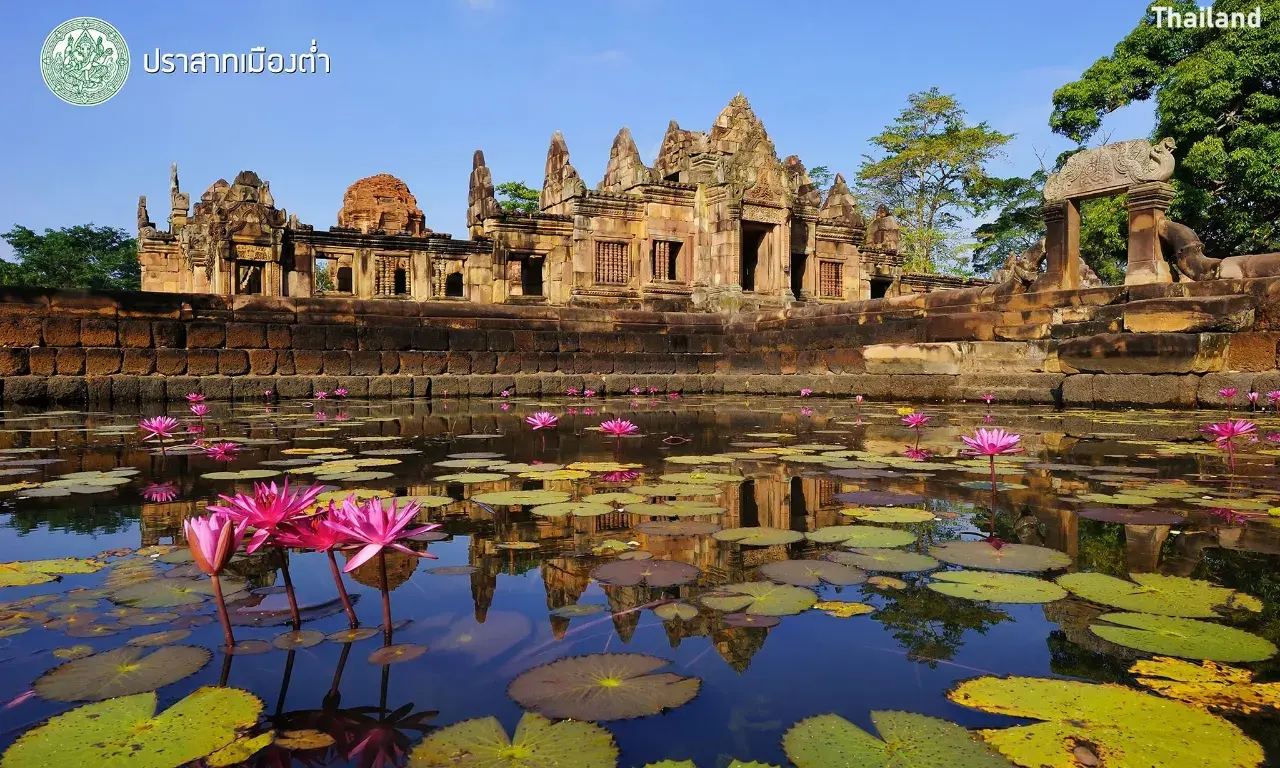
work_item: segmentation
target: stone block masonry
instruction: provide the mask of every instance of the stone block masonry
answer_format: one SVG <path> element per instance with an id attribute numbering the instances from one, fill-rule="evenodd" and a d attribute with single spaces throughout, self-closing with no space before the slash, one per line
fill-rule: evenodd
<path id="1" fill-rule="evenodd" d="M 388 299 L 298 298 L 8 289 L 0 293 L 0 398 L 5 404 L 127 408 L 201 392 L 211 399 L 259 400 L 268 389 L 283 398 L 304 398 L 342 385 L 357 397 L 486 397 L 507 388 L 525 395 L 559 395 L 572 386 L 621 395 L 636 386 L 665 392 L 791 395 L 806 387 L 815 394 L 901 401 L 973 401 L 989 391 L 1001 401 L 1071 406 L 1219 406 L 1218 388 L 1280 390 L 1277 356 L 1280 329 L 1280 279 L 1254 279 L 998 295 L 958 291 L 857 302 L 799 303 L 775 312 L 731 315 Z"/>

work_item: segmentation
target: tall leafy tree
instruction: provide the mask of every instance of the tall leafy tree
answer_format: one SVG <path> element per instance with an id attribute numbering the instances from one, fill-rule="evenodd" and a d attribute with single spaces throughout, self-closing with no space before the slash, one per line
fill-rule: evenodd
<path id="1" fill-rule="evenodd" d="M 540 190 L 528 186 L 522 181 L 506 181 L 495 186 L 495 196 L 502 210 L 507 212 L 528 213 L 537 213 L 539 209 Z"/>
<path id="2" fill-rule="evenodd" d="M 141 272 L 135 241 L 125 230 L 108 226 L 97 227 L 91 224 L 47 230 L 41 235 L 19 224 L 0 236 L 14 249 L 16 260 L 0 262 L 0 285 L 16 285 L 41 287 L 126 290 L 141 290 Z"/>
<path id="3" fill-rule="evenodd" d="M 965 249 L 961 248 L 959 225 L 963 215 L 977 213 L 983 205 L 979 189 L 988 178 L 985 166 L 1013 136 L 998 132 L 985 123 L 969 124 L 965 119 L 966 114 L 953 95 L 944 94 L 936 87 L 910 95 L 908 104 L 891 125 L 870 141 L 879 148 L 878 157 L 866 156 L 858 175 L 864 196 L 874 203 L 886 205 L 900 221 L 907 270 L 966 272 Z"/>
<path id="4" fill-rule="evenodd" d="M 1105 115 L 1133 102 L 1156 99 L 1155 138 L 1172 137 L 1176 143 L 1175 198 L 1170 215 L 1198 231 L 1211 256 L 1280 250 L 1280 132 L 1280 0 L 1218 0 L 1211 5 L 1214 12 L 1247 13 L 1261 6 L 1260 28 L 1158 28 L 1151 8 L 1108 57 L 1103 57 L 1088 68 L 1079 79 L 1056 90 L 1050 124 L 1054 131 L 1082 143 L 1095 134 Z M 1185 13 L 1196 9 L 1194 0 L 1168 0 L 1159 4 Z"/>
<path id="5" fill-rule="evenodd" d="M 835 175 L 828 166 L 823 165 L 819 165 L 807 170 L 810 179 L 814 184 L 816 188 L 824 192 L 832 185 Z"/>

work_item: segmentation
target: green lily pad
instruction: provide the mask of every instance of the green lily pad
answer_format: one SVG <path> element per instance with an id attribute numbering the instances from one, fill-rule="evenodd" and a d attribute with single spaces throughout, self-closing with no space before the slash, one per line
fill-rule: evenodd
<path id="1" fill-rule="evenodd" d="M 1002 603 L 1046 603 L 1065 598 L 1068 592 L 1052 582 L 1029 576 L 989 571 L 962 571 L 942 571 L 932 575 L 933 581 L 927 584 L 929 589 L 949 596 L 975 600 Z"/>
<path id="2" fill-rule="evenodd" d="M 817 595 L 809 589 L 790 585 L 765 582 L 748 582 L 722 586 L 700 597 L 699 602 L 715 610 L 769 616 L 782 616 L 799 614 L 817 602 Z"/>
<path id="3" fill-rule="evenodd" d="M 58 701 L 96 701 L 155 690 L 194 674 L 210 660 L 212 654 L 206 649 L 193 646 L 167 646 L 148 653 L 145 647 L 125 646 L 67 662 L 44 673 L 32 686 L 43 699 Z"/>
<path id="4" fill-rule="evenodd" d="M 606 610 L 606 606 L 598 603 L 586 603 L 582 604 L 569 604 L 549 611 L 550 615 L 563 618 L 574 618 L 597 614 Z"/>
<path id="5" fill-rule="evenodd" d="M 448 496 L 428 495 L 420 495 L 418 496 L 409 496 L 397 497 L 393 500 L 398 508 L 402 508 L 409 503 L 414 503 L 423 509 L 432 509 L 446 506 L 455 502 L 453 498 Z"/>
<path id="6" fill-rule="evenodd" d="M 1274 656 L 1278 648 L 1268 640 L 1236 628 L 1193 619 L 1135 613 L 1110 613 L 1099 616 L 1100 623 L 1090 625 L 1090 631 L 1104 639 L 1126 647 L 1168 656 L 1224 662 L 1245 662 L 1260 661 Z"/>
<path id="7" fill-rule="evenodd" d="M 154 715 L 158 697 L 153 693 L 141 693 L 86 705 L 53 717 L 47 722 L 23 734 L 0 758 L 2 768 L 47 768 L 51 766 L 93 766 L 97 768 L 175 768 L 210 755 L 233 742 L 240 731 L 256 724 L 262 709 L 261 700 L 246 691 L 230 688 L 201 687 L 158 715 Z"/>
<path id="8" fill-rule="evenodd" d="M 798 532 L 782 529 L 763 527 L 742 527 L 719 530 L 712 534 L 717 541 L 735 542 L 745 546 L 773 546 L 793 543 L 801 540 L 805 537 Z"/>
<path id="9" fill-rule="evenodd" d="M 503 481 L 507 479 L 507 475 L 495 473 L 486 473 L 465 472 L 442 475 L 433 478 L 433 482 L 444 483 L 475 484 Z"/>
<path id="10" fill-rule="evenodd" d="M 588 517 L 608 514 L 615 511 L 611 505 L 598 503 L 580 502 L 558 502 L 534 507 L 530 510 L 532 514 L 543 517 L 550 517 L 554 518 L 563 517 L 571 514 L 580 517 Z"/>
<path id="11" fill-rule="evenodd" d="M 848 551 L 836 551 L 827 553 L 824 557 L 835 562 L 871 571 L 901 573 L 928 571 L 938 567 L 940 562 L 930 556 L 902 550 L 885 548 L 856 548 Z"/>
<path id="12" fill-rule="evenodd" d="M 501 460 L 495 461 L 494 457 L 488 458 L 461 458 L 451 459 L 434 462 L 433 466 L 448 468 L 473 468 L 488 467 L 497 464 L 504 464 Z"/>
<path id="13" fill-rule="evenodd" d="M 685 603 L 675 602 L 661 604 L 653 609 L 654 614 L 665 621 L 674 619 L 685 620 L 689 620 L 697 617 L 698 611 L 695 607 Z"/>
<path id="14" fill-rule="evenodd" d="M 1065 568 L 1071 564 L 1071 557 L 1052 549 L 1032 545 L 1010 544 L 993 545 L 984 540 L 974 541 L 955 541 L 932 547 L 929 554 L 943 562 L 983 570 L 1014 572 L 1037 572 Z"/>
<path id="15" fill-rule="evenodd" d="M 825 527 L 806 533 L 805 537 L 816 543 L 837 543 L 852 547 L 867 548 L 889 548 L 903 546 L 914 542 L 916 538 L 914 534 L 904 530 L 858 525 L 836 525 Z"/>
<path id="16" fill-rule="evenodd" d="M 8 562 L 0 563 L 0 587 L 15 586 L 25 586 L 51 582 L 57 580 L 62 574 L 83 574 L 96 572 L 106 565 L 102 561 L 74 558 Z"/>
<path id="17" fill-rule="evenodd" d="M 267 469 L 246 469 L 238 471 L 218 471 L 202 474 L 200 478 L 212 480 L 245 480 L 264 479 L 274 477 L 282 474 L 280 471 Z"/>
<path id="18" fill-rule="evenodd" d="M 867 578 L 866 574 L 859 569 L 826 560 L 785 560 L 765 564 L 759 567 L 760 574 L 771 580 L 785 584 L 804 587 L 817 587 L 823 582 L 838 586 L 848 586 L 863 583 Z"/>
<path id="19" fill-rule="evenodd" d="M 568 501 L 571 497 L 570 493 L 548 490 L 516 490 L 485 493 L 474 495 L 471 500 L 495 506 L 518 506 L 555 504 Z"/>
<path id="20" fill-rule="evenodd" d="M 783 747 L 789 759 L 799 768 L 830 768 L 834 766 L 854 766 L 869 768 L 1007 768 L 1009 763 L 963 727 L 943 720 L 913 713 L 889 711 L 872 711 L 871 719 L 883 740 L 877 738 L 841 717 L 831 714 L 807 718 L 795 724 L 783 735 Z"/>
<path id="21" fill-rule="evenodd" d="M 1133 612 L 1190 618 L 1213 618 L 1217 616 L 1216 609 L 1231 606 L 1239 597 L 1248 597 L 1229 588 L 1216 586 L 1207 581 L 1156 574 L 1130 574 L 1132 582 L 1099 573 L 1076 573 L 1063 575 L 1057 579 L 1058 584 L 1076 595 L 1092 602 Z"/>
<path id="22" fill-rule="evenodd" d="M 586 495 L 582 497 L 581 501 L 596 504 L 618 504 L 625 505 L 644 503 L 648 497 L 642 495 L 624 492 L 605 492 Z"/>
<path id="23" fill-rule="evenodd" d="M 208 579 L 164 578 L 156 578 L 109 592 L 108 598 L 116 603 L 141 608 L 164 608 L 200 604 L 213 594 L 212 582 Z M 224 594 L 230 594 L 243 588 L 243 583 L 223 579 L 222 586 Z"/>
<path id="24" fill-rule="evenodd" d="M 591 571 L 590 577 L 601 583 L 616 586 L 634 586 L 642 583 L 652 588 L 664 588 L 688 583 L 698 578 L 700 571 L 696 566 L 671 560 L 651 559 L 641 559 L 619 560 L 599 566 Z"/>
<path id="25" fill-rule="evenodd" d="M 271 744 L 275 738 L 274 730 L 255 735 L 242 735 L 226 746 L 209 755 L 204 762 L 208 768 L 231 768 L 246 761 Z"/>
<path id="26" fill-rule="evenodd" d="M 693 485 L 681 483 L 663 483 L 665 484 L 634 486 L 629 489 L 631 493 L 652 497 L 714 496 L 721 494 L 722 490 L 713 486 L 701 485 Z"/>
<path id="27" fill-rule="evenodd" d="M 715 455 L 692 455 L 670 456 L 665 457 L 663 460 L 670 463 L 688 465 L 717 464 L 728 464 L 734 461 L 733 457 L 720 454 Z"/>
<path id="28" fill-rule="evenodd" d="M 596 724 L 570 720 L 554 722 L 530 711 L 522 716 L 512 740 L 495 717 L 479 718 L 465 721 L 433 731 L 411 752 L 409 764 L 414 768 L 560 768 L 573 765 L 582 768 L 616 768 L 618 749 L 610 733 Z"/>
<path id="29" fill-rule="evenodd" d="M 1084 743 L 1099 757 L 1099 765 L 1120 768 L 1167 766 L 1196 766 L 1200 768 L 1252 768 L 1263 763 L 1263 748 L 1227 720 L 1178 702 L 1119 685 L 1086 683 L 1068 680 L 1019 677 L 1000 678 L 988 676 L 965 681 L 947 694 L 952 702 L 987 712 L 1042 721 L 1028 725 L 980 731 L 985 741 L 1019 766 L 1074 768 L 1080 765 L 1072 750 Z"/>
<path id="30" fill-rule="evenodd" d="M 931 511 L 908 508 L 886 507 L 880 508 L 860 508 L 841 511 L 841 514 L 861 520 L 874 523 L 896 524 L 933 522 L 936 516 Z"/>
<path id="31" fill-rule="evenodd" d="M 690 472 L 660 475 L 660 479 L 667 483 L 688 484 L 700 484 L 739 483 L 745 480 L 744 476 L 736 474 L 708 472 Z"/>
<path id="32" fill-rule="evenodd" d="M 700 679 L 657 671 L 671 664 L 667 659 L 633 653 L 602 653 L 559 659 L 524 672 L 513 680 L 508 689 L 509 696 L 523 707 L 548 717 L 590 721 L 626 719 L 654 714 L 683 705 L 696 696 L 700 687 Z"/>
<path id="33" fill-rule="evenodd" d="M 677 520 L 673 521 L 648 521 L 637 524 L 635 531 L 651 536 L 693 536 L 713 534 L 721 530 L 720 526 L 715 523 L 689 520 Z"/>

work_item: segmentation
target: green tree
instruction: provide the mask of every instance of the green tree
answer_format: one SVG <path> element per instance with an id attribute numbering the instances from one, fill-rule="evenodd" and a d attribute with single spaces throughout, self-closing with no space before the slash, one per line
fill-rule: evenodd
<path id="1" fill-rule="evenodd" d="M 521 213 L 537 213 L 540 209 L 539 202 L 540 190 L 528 186 L 522 181 L 508 181 L 496 185 L 495 189 L 498 202 L 503 211 Z"/>
<path id="2" fill-rule="evenodd" d="M 968 259 L 960 240 L 959 224 L 963 215 L 980 213 L 983 209 L 982 185 L 988 178 L 984 165 L 1001 154 L 1001 149 L 1013 136 L 995 131 L 985 123 L 968 124 L 957 99 L 934 88 L 910 95 L 908 104 L 891 125 L 870 141 L 880 149 L 879 159 L 866 155 L 858 176 L 865 197 L 874 203 L 886 205 L 900 221 L 902 229 L 902 245 L 908 270 L 964 272 Z"/>
<path id="3" fill-rule="evenodd" d="M 1280 0 L 1216 0 L 1213 12 L 1249 12 L 1260 5 L 1262 25 L 1258 28 L 1157 28 L 1151 8 L 1109 56 L 1097 60 L 1079 79 L 1056 90 L 1050 124 L 1054 131 L 1082 143 L 1098 131 L 1103 116 L 1132 102 L 1156 99 L 1155 138 L 1172 137 L 1176 142 L 1175 198 L 1170 216 L 1197 230 L 1211 256 L 1280 250 L 1280 122 Z M 1196 9 L 1194 0 L 1171 0 L 1160 4 L 1184 12 Z"/>
<path id="4" fill-rule="evenodd" d="M 831 171 L 829 167 L 824 165 L 818 165 L 807 171 L 809 178 L 814 184 L 816 188 L 824 192 L 829 189 L 833 182 L 835 174 Z"/>
<path id="5" fill-rule="evenodd" d="M 16 261 L 0 261 L 0 285 L 70 288 L 125 290 L 141 290 L 141 272 L 135 240 L 122 229 L 111 227 L 98 227 L 88 224 L 54 230 L 47 228 L 42 235 L 18 224 L 0 236 L 14 249 Z"/>

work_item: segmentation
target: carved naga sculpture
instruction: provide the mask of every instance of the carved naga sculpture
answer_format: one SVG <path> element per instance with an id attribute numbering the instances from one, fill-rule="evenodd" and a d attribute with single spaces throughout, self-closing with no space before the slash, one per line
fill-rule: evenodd
<path id="1" fill-rule="evenodd" d="M 1162 243 L 1172 250 L 1176 267 L 1184 279 L 1196 282 L 1217 279 L 1236 279 L 1280 276 L 1280 252 L 1216 258 L 1205 256 L 1203 242 L 1191 228 L 1167 219 L 1162 219 L 1159 224 L 1158 233 Z"/>

